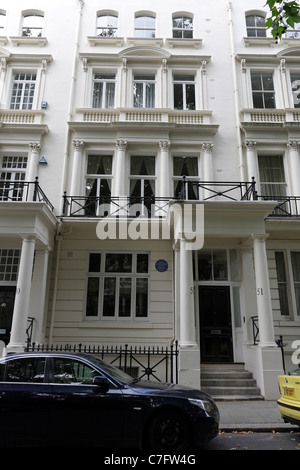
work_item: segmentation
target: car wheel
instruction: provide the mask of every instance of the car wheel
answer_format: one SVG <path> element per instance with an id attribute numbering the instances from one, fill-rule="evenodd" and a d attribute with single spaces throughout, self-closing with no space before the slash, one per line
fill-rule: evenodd
<path id="1" fill-rule="evenodd" d="M 191 443 L 189 426 L 187 421 L 181 414 L 171 411 L 166 411 L 156 416 L 149 427 L 148 442 L 151 450 L 171 451 L 180 450 L 187 450 Z"/>

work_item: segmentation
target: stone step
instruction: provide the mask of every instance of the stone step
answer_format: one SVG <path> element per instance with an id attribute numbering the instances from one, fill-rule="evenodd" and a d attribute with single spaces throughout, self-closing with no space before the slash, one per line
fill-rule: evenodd
<path id="1" fill-rule="evenodd" d="M 218 387 L 222 386 L 225 387 L 254 387 L 256 386 L 256 382 L 254 379 L 250 378 L 232 378 L 228 379 L 220 378 L 204 378 L 206 379 L 201 379 L 202 388 L 203 387 Z"/>
<path id="2" fill-rule="evenodd" d="M 210 395 L 216 400 L 244 400 L 263 399 L 260 393 L 260 389 L 257 386 L 256 381 L 253 377 L 252 373 L 240 368 L 234 368 L 230 369 L 226 367 L 224 369 L 220 367 L 219 369 L 213 368 L 208 368 L 201 371 L 201 389 Z"/>

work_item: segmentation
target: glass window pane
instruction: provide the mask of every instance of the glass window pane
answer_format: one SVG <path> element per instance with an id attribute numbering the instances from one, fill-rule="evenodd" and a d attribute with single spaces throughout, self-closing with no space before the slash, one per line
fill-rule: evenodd
<path id="1" fill-rule="evenodd" d="M 120 278 L 119 297 L 119 317 L 129 317 L 131 314 L 131 278 Z"/>
<path id="2" fill-rule="evenodd" d="M 195 86 L 193 85 L 186 85 L 186 105 L 187 109 L 191 109 L 194 110 L 195 108 Z"/>
<path id="3" fill-rule="evenodd" d="M 86 312 L 86 316 L 94 316 L 92 317 L 98 316 L 98 312 L 99 290 L 99 278 L 97 277 L 88 277 L 87 297 Z"/>
<path id="4" fill-rule="evenodd" d="M 137 254 L 137 273 L 148 273 L 149 268 L 148 267 L 148 258 L 149 258 L 148 254 Z"/>
<path id="5" fill-rule="evenodd" d="M 105 272 L 116 272 L 123 273 L 127 272 L 128 273 L 132 271 L 132 254 L 118 254 L 114 253 L 110 254 L 106 254 Z"/>
<path id="6" fill-rule="evenodd" d="M 45 358 L 23 358 L 21 359 L 13 360 L 8 362 L 7 364 L 6 381 L 11 382 L 23 382 L 42 383 L 44 380 Z"/>
<path id="7" fill-rule="evenodd" d="M 173 18 L 173 28 L 182 28 L 183 26 L 183 18 L 181 17 L 177 18 Z"/>
<path id="8" fill-rule="evenodd" d="M 133 91 L 134 103 L 134 107 L 141 108 L 143 107 L 143 83 L 136 83 L 135 82 Z"/>
<path id="9" fill-rule="evenodd" d="M 72 359 L 60 358 L 53 358 L 54 374 L 54 382 L 57 383 L 77 385 L 84 384 L 92 384 L 93 378 L 95 375 L 99 375 L 98 371 L 87 365 L 81 362 Z"/>
<path id="10" fill-rule="evenodd" d="M 261 75 L 259 72 L 251 72 L 251 80 L 252 90 L 262 90 L 262 86 Z"/>
<path id="11" fill-rule="evenodd" d="M 295 284 L 295 297 L 296 303 L 297 315 L 300 315 L 300 284 Z"/>
<path id="12" fill-rule="evenodd" d="M 196 157 L 174 157 L 173 162 L 173 172 L 174 176 L 198 176 L 198 158 Z"/>
<path id="13" fill-rule="evenodd" d="M 90 253 L 89 260 L 89 272 L 100 272 L 101 253 Z"/>
<path id="14" fill-rule="evenodd" d="M 103 306 L 103 316 L 106 317 L 114 317 L 115 315 L 115 310 L 116 288 L 116 278 L 105 278 L 104 281 L 104 285 Z"/>
<path id="15" fill-rule="evenodd" d="M 275 97 L 273 93 L 268 93 L 270 94 L 264 94 L 264 107 L 268 109 L 273 108 L 275 108 Z"/>
<path id="16" fill-rule="evenodd" d="M 262 81 L 263 89 L 266 90 L 273 90 L 273 78 L 271 74 L 267 73 L 263 73 L 262 76 Z"/>
<path id="17" fill-rule="evenodd" d="M 183 108 L 183 85 L 181 84 L 174 84 L 174 108 L 177 109 L 182 110 Z"/>
<path id="18" fill-rule="evenodd" d="M 214 280 L 227 280 L 228 278 L 227 265 L 227 255 L 226 250 L 214 250 L 213 253 L 213 266 Z"/>
<path id="19" fill-rule="evenodd" d="M 275 257 L 277 274 L 277 278 L 278 282 L 286 282 L 286 274 L 284 258 L 284 253 L 281 251 L 276 251 L 275 253 Z"/>
<path id="20" fill-rule="evenodd" d="M 148 279 L 146 278 L 137 278 L 136 281 L 136 317 L 147 317 L 148 313 Z"/>
<path id="21" fill-rule="evenodd" d="M 246 17 L 246 25 L 249 26 L 255 26 L 255 16 L 253 15 L 249 15 L 247 16 Z"/>
<path id="22" fill-rule="evenodd" d="M 300 252 L 291 252 L 292 266 L 293 274 L 293 278 L 294 282 L 300 282 Z"/>
<path id="23" fill-rule="evenodd" d="M 198 280 L 202 281 L 207 280 L 212 280 L 213 278 L 212 263 L 212 256 L 210 251 L 208 251 L 202 250 L 202 251 L 198 253 Z"/>
<path id="24" fill-rule="evenodd" d="M 131 161 L 130 174 L 133 175 L 151 175 L 155 176 L 155 157 L 153 156 L 131 156 Z"/>
<path id="25" fill-rule="evenodd" d="M 112 173 L 112 156 L 110 155 L 89 155 L 88 157 L 87 170 L 87 174 L 92 175 L 111 175 Z"/>

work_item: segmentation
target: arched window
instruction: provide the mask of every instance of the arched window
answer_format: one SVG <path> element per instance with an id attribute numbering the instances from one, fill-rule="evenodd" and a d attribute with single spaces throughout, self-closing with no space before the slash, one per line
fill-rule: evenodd
<path id="1" fill-rule="evenodd" d="M 155 36 L 155 17 L 153 16 L 141 15 L 137 15 L 135 18 L 135 37 L 152 38 L 156 37 Z"/>
<path id="2" fill-rule="evenodd" d="M 42 37 L 43 33 L 44 21 L 44 15 L 40 13 L 29 13 L 23 15 L 22 36 L 29 37 Z"/>
<path id="3" fill-rule="evenodd" d="M 108 13 L 99 13 L 97 17 L 97 28 L 96 32 L 97 36 L 104 37 L 116 37 L 117 35 L 117 27 L 118 19 L 117 15 Z"/>
<path id="4" fill-rule="evenodd" d="M 266 37 L 265 17 L 261 15 L 255 14 L 247 14 L 246 17 L 247 37 Z"/>
<path id="5" fill-rule="evenodd" d="M 193 38 L 193 20 L 191 17 L 187 16 L 181 16 L 177 15 L 173 17 L 173 38 Z"/>

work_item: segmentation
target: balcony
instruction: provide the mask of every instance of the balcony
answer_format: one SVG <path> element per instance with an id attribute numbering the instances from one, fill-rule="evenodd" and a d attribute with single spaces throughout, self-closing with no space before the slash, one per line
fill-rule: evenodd
<path id="1" fill-rule="evenodd" d="M 171 124 L 198 125 L 210 125 L 212 112 L 203 110 L 199 111 L 193 110 L 175 110 L 160 108 L 121 108 L 111 109 L 89 108 L 80 108 L 76 110 L 76 122 L 91 123 L 115 123 L 119 122 L 132 123 L 167 123 Z"/>
<path id="2" fill-rule="evenodd" d="M 38 178 L 34 182 L 18 181 L 0 180 L 0 202 L 44 202 L 49 208 L 53 213 L 54 207 L 49 200 L 39 185 Z"/>
<path id="3" fill-rule="evenodd" d="M 43 117 L 45 113 L 43 111 L 35 110 L 0 110 L 0 123 L 9 124 L 42 124 Z"/>
<path id="4" fill-rule="evenodd" d="M 257 126 L 260 125 L 279 125 L 283 126 L 287 123 L 300 123 L 300 109 L 293 108 L 291 109 L 243 109 L 241 112 L 241 122 L 246 126 L 250 124 Z"/>
<path id="5" fill-rule="evenodd" d="M 300 218 L 300 196 L 270 196 L 258 195 L 256 188 L 256 183 L 254 179 L 250 182 L 218 182 L 188 181 L 183 176 L 182 183 L 182 188 L 180 193 L 177 198 L 173 196 L 162 198 L 153 196 L 149 197 L 119 197 L 71 196 L 64 192 L 63 199 L 62 217 L 85 218 L 96 218 L 113 217 L 120 218 L 124 217 L 131 218 L 139 217 L 148 218 L 163 218 L 167 217 L 170 202 L 188 202 L 193 203 L 215 201 L 240 202 L 247 201 L 257 202 L 261 201 L 268 202 L 277 202 L 276 206 L 268 217 Z M 193 188 L 194 199 L 188 197 L 188 186 Z"/>

